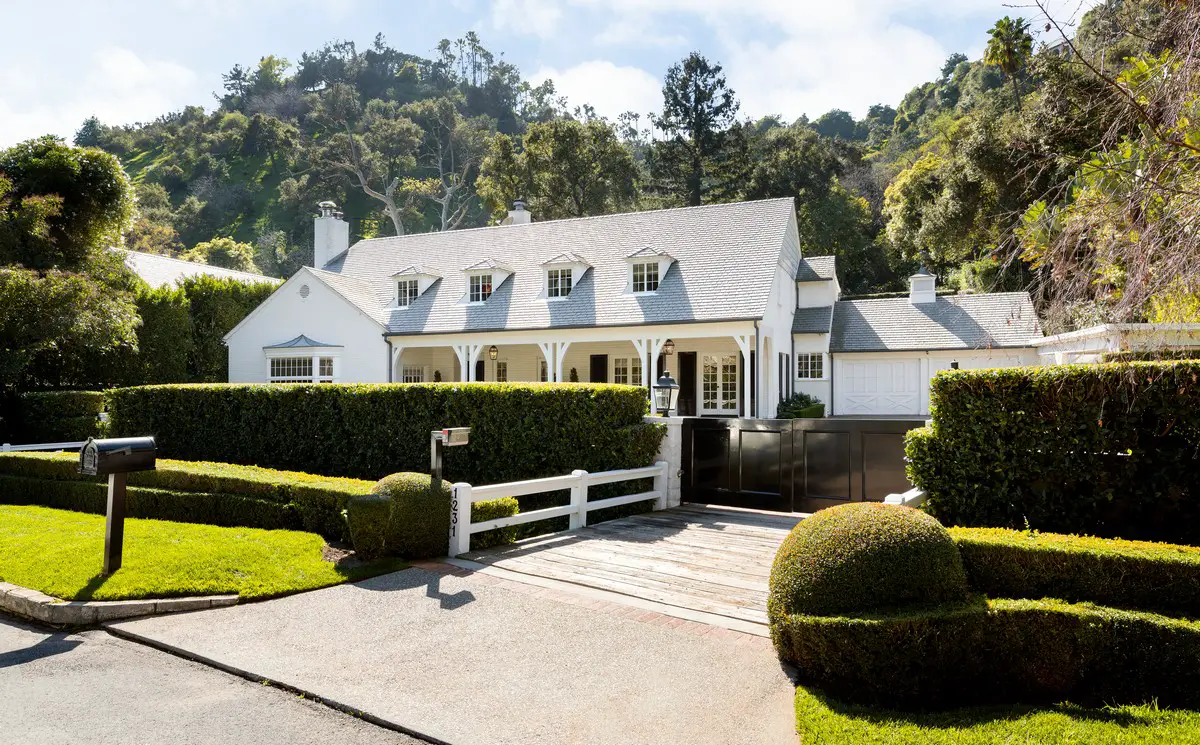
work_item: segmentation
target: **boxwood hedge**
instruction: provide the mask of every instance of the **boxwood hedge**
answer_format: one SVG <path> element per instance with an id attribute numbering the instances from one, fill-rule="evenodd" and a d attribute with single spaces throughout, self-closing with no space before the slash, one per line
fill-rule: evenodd
<path id="1" fill-rule="evenodd" d="M 96 391 L 51 391 L 47 392 L 29 392 L 7 397 L 2 416 L 2 435 L 6 441 L 18 444 L 77 441 L 100 436 L 102 427 L 98 417 L 105 407 L 105 393 Z"/>
<path id="2" fill-rule="evenodd" d="M 130 516 L 229 526 L 302 529 L 321 534 L 330 540 L 344 540 L 349 537 L 342 513 L 350 497 L 371 492 L 374 482 L 219 463 L 193 462 L 159 459 L 156 470 L 128 474 Z M 0 453 L 0 502 L 12 504 L 33 504 L 100 514 L 105 513 L 106 483 L 101 479 L 77 474 L 77 456 L 69 453 Z"/>
<path id="3" fill-rule="evenodd" d="M 941 372 L 931 385 L 932 425 L 907 433 L 908 474 L 912 483 L 929 493 L 928 508 L 946 525 L 1019 528 L 1028 525 L 1039 530 L 1200 544 L 1200 480 L 1194 476 L 1200 463 L 1200 361 L 1055 366 Z"/>
<path id="4" fill-rule="evenodd" d="M 992 597 L 1021 598 L 1056 598 L 1073 602 L 1090 602 L 1110 606 L 1181 614 L 1200 619 L 1200 548 L 1187 546 L 984 528 L 951 528 L 950 532 L 961 553 L 971 587 Z"/>
<path id="5" fill-rule="evenodd" d="M 394 472 L 428 472 L 430 431 L 450 426 L 471 426 L 471 444 L 446 450 L 445 471 L 448 480 L 481 484 L 565 474 L 575 469 L 598 471 L 652 465 L 664 430 L 642 422 L 647 410 L 645 391 L 631 386 L 498 383 L 362 385 L 169 385 L 119 389 L 108 392 L 112 436 L 155 435 L 162 457 L 254 464 L 275 468 L 377 480 Z"/>

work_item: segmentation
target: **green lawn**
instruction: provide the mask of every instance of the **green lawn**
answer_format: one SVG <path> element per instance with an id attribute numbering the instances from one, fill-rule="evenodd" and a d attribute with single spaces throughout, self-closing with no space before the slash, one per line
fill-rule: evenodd
<path id="1" fill-rule="evenodd" d="M 826 698 L 814 691 L 799 686 L 795 702 L 798 728 L 802 745 L 1119 745 L 1194 745 L 1200 742 L 1200 712 L 1159 710 L 1149 706 L 1132 706 L 1092 709 L 1066 704 L 1045 707 L 1023 706 L 974 707 L 939 713 L 915 714 L 844 704 Z"/>
<path id="2" fill-rule="evenodd" d="M 337 565 L 323 558 L 324 540 L 316 534 L 295 531 L 230 528 L 142 519 L 126 519 L 122 568 L 109 578 L 101 577 L 105 517 L 40 507 L 0 505 L 0 580 L 66 599 L 83 600 L 109 600 L 235 593 L 244 598 L 259 598 L 328 586 L 401 569 L 404 562 L 389 559 L 363 564 L 347 561 Z"/>

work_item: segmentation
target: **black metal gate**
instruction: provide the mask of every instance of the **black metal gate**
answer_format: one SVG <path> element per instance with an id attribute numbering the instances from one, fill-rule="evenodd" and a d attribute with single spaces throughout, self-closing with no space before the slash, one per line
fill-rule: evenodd
<path id="1" fill-rule="evenodd" d="M 923 419 L 796 419 L 788 420 L 689 418 L 683 424 L 683 456 L 682 501 L 790 512 L 810 512 L 838 504 L 856 501 L 882 501 L 888 494 L 903 492 L 911 487 L 906 478 L 903 443 L 904 432 L 924 425 Z"/>

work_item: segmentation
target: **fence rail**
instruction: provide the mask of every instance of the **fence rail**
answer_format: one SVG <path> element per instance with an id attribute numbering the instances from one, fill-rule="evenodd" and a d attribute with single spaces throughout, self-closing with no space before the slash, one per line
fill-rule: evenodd
<path id="1" fill-rule="evenodd" d="M 570 518 L 569 529 L 573 530 L 587 526 L 588 512 L 643 501 L 655 500 L 655 510 L 665 509 L 668 489 L 668 462 L 661 461 L 649 467 L 592 473 L 581 470 L 572 471 L 571 475 L 480 486 L 456 482 L 452 488 L 452 495 L 449 555 L 453 557 L 469 552 L 471 535 L 494 529 L 565 516 Z M 570 489 L 570 504 L 537 510 L 478 523 L 471 523 L 471 507 L 474 503 L 506 497 L 518 497 Z M 589 487 L 635 480 L 653 478 L 653 487 L 650 491 L 588 502 Z"/>
<path id="2" fill-rule="evenodd" d="M 78 442 L 42 443 L 38 444 L 14 445 L 7 443 L 0 444 L 0 452 L 50 451 L 71 450 L 77 450 L 82 448 L 85 442 L 82 441 Z"/>

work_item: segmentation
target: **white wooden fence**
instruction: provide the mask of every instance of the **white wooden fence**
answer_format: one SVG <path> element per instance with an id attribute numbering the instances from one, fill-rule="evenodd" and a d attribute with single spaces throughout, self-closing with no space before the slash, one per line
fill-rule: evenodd
<path id="1" fill-rule="evenodd" d="M 569 529 L 574 530 L 586 526 L 588 513 L 594 510 L 655 499 L 655 510 L 666 508 L 668 488 L 668 462 L 661 461 L 650 467 L 593 473 L 581 470 L 573 471 L 571 475 L 481 486 L 455 482 L 452 489 L 451 522 L 449 544 L 449 556 L 454 557 L 469 552 L 471 535 L 494 529 L 569 515 Z M 471 523 L 471 504 L 506 497 L 517 497 L 570 489 L 570 503 L 563 506 L 541 509 L 478 523 Z M 589 487 L 653 477 L 653 487 L 650 491 L 588 502 Z"/>
<path id="2" fill-rule="evenodd" d="M 80 450 L 86 442 L 74 442 L 47 443 L 23 445 L 12 445 L 8 443 L 0 444 L 0 452 L 50 451 L 71 450 Z"/>

